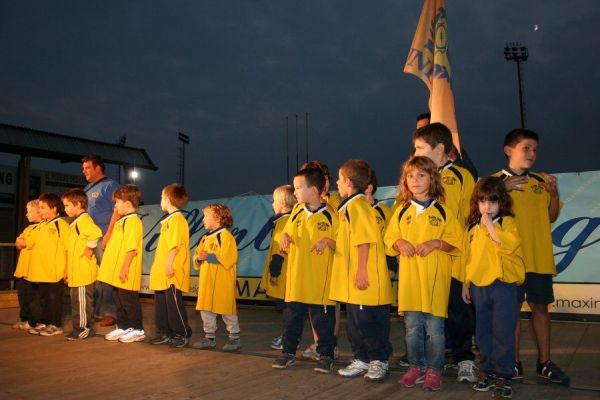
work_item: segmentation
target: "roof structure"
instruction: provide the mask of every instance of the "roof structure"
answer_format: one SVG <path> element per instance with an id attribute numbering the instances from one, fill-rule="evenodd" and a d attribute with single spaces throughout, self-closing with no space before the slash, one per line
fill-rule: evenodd
<path id="1" fill-rule="evenodd" d="M 85 155 L 93 154 L 101 156 L 106 164 L 113 164 L 141 169 L 157 170 L 158 168 L 152 161 L 144 149 L 125 146 L 60 134 L 5 124 L 0 124 L 0 151 L 3 152 L 59 160 L 65 162 L 80 162 Z"/>

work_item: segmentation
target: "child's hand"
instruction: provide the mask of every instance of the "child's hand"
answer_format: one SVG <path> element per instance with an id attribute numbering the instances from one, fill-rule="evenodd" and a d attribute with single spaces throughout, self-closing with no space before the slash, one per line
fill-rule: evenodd
<path id="1" fill-rule="evenodd" d="M 411 257 L 415 255 L 415 249 L 411 243 L 403 239 L 399 239 L 394 243 L 393 248 L 402 255 L 404 256 Z"/>
<path id="2" fill-rule="evenodd" d="M 557 178 L 554 176 L 549 174 L 543 173 L 542 174 L 547 182 L 545 182 L 541 183 L 541 187 L 542 185 L 549 194 L 553 197 L 557 197 L 558 195 L 557 182 Z"/>
<path id="3" fill-rule="evenodd" d="M 122 283 L 124 283 L 127 281 L 128 277 L 128 267 L 122 267 L 119 274 L 119 278 Z"/>
<path id="4" fill-rule="evenodd" d="M 471 302 L 470 293 L 468 288 L 463 282 L 462 287 L 462 297 L 463 301 L 467 304 L 470 304 Z"/>
<path id="5" fill-rule="evenodd" d="M 105 250 L 109 239 L 109 237 L 105 235 L 102 240 L 101 245 L 102 250 Z"/>
<path id="6" fill-rule="evenodd" d="M 93 249 L 89 248 L 90 247 L 85 247 L 82 256 L 83 256 L 89 259 L 91 259 L 91 258 L 93 254 Z"/>
<path id="7" fill-rule="evenodd" d="M 196 259 L 199 262 L 205 261 L 207 260 L 208 252 L 204 250 L 202 250 L 198 252 L 198 255 Z"/>
<path id="8" fill-rule="evenodd" d="M 20 236 L 16 238 L 15 242 L 16 248 L 20 250 L 26 247 L 26 243 L 24 238 L 21 236 Z"/>
<path id="9" fill-rule="evenodd" d="M 319 255 L 323 254 L 324 250 L 327 246 L 327 238 L 323 238 L 318 241 L 312 246 L 311 251 L 313 251 L 317 254 Z"/>
<path id="10" fill-rule="evenodd" d="M 165 266 L 165 273 L 168 278 L 172 278 L 174 275 L 174 271 L 172 265 L 169 265 Z"/>
<path id="11" fill-rule="evenodd" d="M 487 214 L 482 214 L 480 222 L 481 222 L 481 224 L 488 228 L 488 232 L 493 226 L 492 218 Z"/>
<path id="12" fill-rule="evenodd" d="M 519 191 L 523 191 L 522 184 L 528 183 L 527 182 L 529 178 L 526 176 L 511 176 L 504 179 L 504 181 L 505 187 L 507 191 L 510 191 L 514 190 Z"/>
<path id="13" fill-rule="evenodd" d="M 280 241 L 280 252 L 286 254 L 290 251 L 289 250 L 290 245 L 294 243 L 292 239 L 287 233 L 283 233 L 281 236 Z"/>
<path id="14" fill-rule="evenodd" d="M 278 278 L 276 277 L 271 277 L 270 280 L 270 284 L 273 286 L 277 286 L 278 282 Z"/>
<path id="15" fill-rule="evenodd" d="M 431 253 L 433 250 L 440 249 L 441 247 L 441 240 L 439 239 L 433 239 L 422 243 L 418 245 L 417 246 L 415 250 L 416 254 L 422 257 L 424 257 Z"/>
<path id="16" fill-rule="evenodd" d="M 369 287 L 368 276 L 367 271 L 360 268 L 357 271 L 355 278 L 355 285 L 357 289 L 361 290 L 365 290 Z"/>

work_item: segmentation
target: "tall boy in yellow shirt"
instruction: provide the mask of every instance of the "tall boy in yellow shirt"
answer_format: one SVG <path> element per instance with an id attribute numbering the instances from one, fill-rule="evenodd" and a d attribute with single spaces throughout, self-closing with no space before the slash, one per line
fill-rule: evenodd
<path id="1" fill-rule="evenodd" d="M 153 264 L 150 273 L 150 289 L 155 291 L 156 337 L 150 340 L 151 345 L 169 344 L 173 347 L 185 347 L 192 333 L 183 301 L 183 293 L 190 290 L 190 260 L 189 227 L 181 209 L 187 202 L 188 196 L 186 188 L 182 184 L 174 183 L 162 188 L 160 208 L 168 213 L 166 217 L 161 220 L 161 230 Z"/>
<path id="2" fill-rule="evenodd" d="M 88 338 L 94 335 L 93 301 L 94 287 L 96 281 L 98 266 L 94 253 L 94 249 L 102 235 L 100 228 L 94 223 L 91 217 L 87 212 L 88 197 L 82 189 L 73 189 L 62 195 L 62 199 L 66 214 L 73 219 L 70 225 L 70 231 L 67 250 L 67 264 L 64 275 L 65 280 L 70 288 L 71 305 L 73 324 L 73 330 L 65 339 L 74 341 Z"/>
<path id="3" fill-rule="evenodd" d="M 145 337 L 139 291 L 141 286 L 143 233 L 143 224 L 136 211 L 140 203 L 141 191 L 136 185 L 128 184 L 120 187 L 113 195 L 115 206 L 119 219 L 115 222 L 113 230 L 102 258 L 100 269 L 98 273 L 98 280 L 114 287 L 114 294 L 117 305 L 117 328 L 105 335 L 105 340 L 127 343 L 143 341 Z"/>

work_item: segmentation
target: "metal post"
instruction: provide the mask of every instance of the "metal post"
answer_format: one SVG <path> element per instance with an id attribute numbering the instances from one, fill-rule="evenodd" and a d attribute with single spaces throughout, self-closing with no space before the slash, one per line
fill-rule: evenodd
<path id="1" fill-rule="evenodd" d="M 179 131 L 178 135 L 178 139 L 181 143 L 180 156 L 180 182 L 183 186 L 185 183 L 185 146 L 190 143 L 190 137 L 187 135 Z"/>
<path id="2" fill-rule="evenodd" d="M 521 127 L 525 128 L 526 123 L 524 94 L 523 85 L 522 73 L 521 68 L 521 63 L 527 61 L 528 57 L 528 51 L 527 47 L 522 45 L 518 42 L 510 42 L 512 43 L 507 43 L 504 49 L 504 53 L 506 61 L 515 61 L 517 65 L 518 82 L 520 111 Z"/>

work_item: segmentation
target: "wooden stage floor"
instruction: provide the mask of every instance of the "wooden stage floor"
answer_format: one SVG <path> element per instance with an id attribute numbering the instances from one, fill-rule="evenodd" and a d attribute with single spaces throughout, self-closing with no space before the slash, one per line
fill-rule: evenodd
<path id="1" fill-rule="evenodd" d="M 239 310 L 243 349 L 234 355 L 218 351 L 203 351 L 190 348 L 177 349 L 140 343 L 125 344 L 105 341 L 102 336 L 109 328 L 99 328 L 95 338 L 70 343 L 63 336 L 41 337 L 10 329 L 19 314 L 17 309 L 0 309 L 0 399 L 239 399 L 435 399 L 439 400 L 468 398 L 474 400 L 491 398 L 491 393 L 476 393 L 466 384 L 459 384 L 451 372 L 445 373 L 442 392 L 430 393 L 417 388 L 409 389 L 400 387 L 396 382 L 403 372 L 399 367 L 393 368 L 390 377 L 381 383 L 368 383 L 360 379 L 346 379 L 339 376 L 318 374 L 312 370 L 314 362 L 302 360 L 288 370 L 273 370 L 270 365 L 279 352 L 269 349 L 270 340 L 280 331 L 281 313 L 272 309 L 243 307 Z M 526 382 L 515 384 L 514 399 L 600 399 L 600 325 L 583 323 L 553 323 L 553 358 L 572 378 L 572 388 L 537 384 L 535 374 L 535 352 L 529 324 L 524 320 L 523 354 Z M 403 350 L 403 324 L 399 318 L 392 318 L 392 342 L 395 347 L 394 366 L 397 357 Z M 336 363 L 336 369 L 346 363 L 351 356 L 349 344 L 343 332 L 340 336 L 340 358 Z M 201 322 L 198 314 L 190 305 L 188 313 L 194 334 L 192 341 L 198 340 L 201 331 Z M 152 304 L 143 304 L 147 337 L 154 333 Z M 223 324 L 219 324 L 218 348 L 224 344 L 226 337 Z M 309 331 L 305 329 L 302 348 L 308 343 Z"/>

